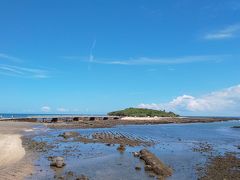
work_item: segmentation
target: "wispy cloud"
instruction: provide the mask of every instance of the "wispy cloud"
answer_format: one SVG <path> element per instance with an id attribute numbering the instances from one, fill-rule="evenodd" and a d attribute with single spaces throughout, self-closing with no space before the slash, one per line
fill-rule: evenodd
<path id="1" fill-rule="evenodd" d="M 188 56 L 172 58 L 156 58 L 142 57 L 134 59 L 124 60 L 95 60 L 92 62 L 102 64 L 124 65 L 157 65 L 157 64 L 161 65 L 165 65 L 184 64 L 200 62 L 208 61 L 217 62 L 221 61 L 227 58 L 227 57 L 231 57 L 228 55 L 207 55 L 205 56 Z"/>
<path id="2" fill-rule="evenodd" d="M 185 113 L 189 114 L 193 113 L 196 115 L 206 114 L 209 115 L 240 115 L 239 111 L 240 105 L 240 85 L 236 85 L 236 86 L 229 87 L 229 88 L 217 91 L 199 97 L 195 97 L 190 95 L 184 95 L 177 97 L 171 101 L 170 102 L 157 104 L 156 103 L 148 104 L 141 104 L 137 107 L 145 108 L 156 109 L 164 109 L 170 111 L 174 111 L 180 113 Z"/>
<path id="3" fill-rule="evenodd" d="M 236 37 L 240 35 L 240 24 L 235 24 L 237 25 L 233 25 L 226 27 L 223 29 L 210 33 L 206 34 L 204 37 L 204 39 L 209 40 L 219 40 L 232 38 Z"/>
<path id="4" fill-rule="evenodd" d="M 125 59 L 109 59 L 93 58 L 93 56 L 87 60 L 85 58 L 74 56 L 65 56 L 65 59 L 69 59 L 69 58 L 77 60 L 77 59 L 82 62 L 89 62 L 99 64 L 118 65 L 171 65 L 184 64 L 202 62 L 218 62 L 234 57 L 231 55 L 197 55 L 195 56 L 185 56 L 181 57 L 163 58 L 156 58 L 144 57 Z"/>
<path id="5" fill-rule="evenodd" d="M 23 63 L 24 62 L 21 58 L 15 57 L 5 53 L 0 53 L 0 63 L 2 59 L 3 60 L 4 60 L 0 66 L 0 74 L 2 75 L 19 77 L 30 78 L 40 78 L 38 79 L 48 78 L 48 71 L 43 69 L 28 67 L 24 66 Z"/>
<path id="6" fill-rule="evenodd" d="M 92 44 L 90 51 L 89 58 L 89 62 L 90 62 L 94 61 L 94 57 L 93 52 L 96 45 L 96 39 L 95 39 Z"/>
<path id="7" fill-rule="evenodd" d="M 64 113 L 69 112 L 69 109 L 64 108 L 62 107 L 58 108 L 57 107 L 57 112 Z"/>
<path id="8" fill-rule="evenodd" d="M 41 106 L 41 111 L 47 113 L 51 111 L 51 107 L 47 106 L 43 106 L 42 108 Z"/>
<path id="9" fill-rule="evenodd" d="M 21 62 L 23 61 L 19 58 L 3 53 L 0 53 L 0 61 L 1 59 L 15 62 Z"/>
<path id="10" fill-rule="evenodd" d="M 48 76 L 48 72 L 45 70 L 41 69 L 29 68 L 17 66 L 8 65 L 4 64 L 0 64 L 0 74 L 12 76 L 22 77 L 29 78 L 47 78 Z"/>
<path id="11" fill-rule="evenodd" d="M 91 64 L 94 60 L 94 56 L 93 52 L 95 48 L 96 44 L 96 39 L 95 39 L 92 44 L 90 50 L 88 61 L 89 65 L 88 63 L 88 70 L 92 69 L 91 68 Z"/>

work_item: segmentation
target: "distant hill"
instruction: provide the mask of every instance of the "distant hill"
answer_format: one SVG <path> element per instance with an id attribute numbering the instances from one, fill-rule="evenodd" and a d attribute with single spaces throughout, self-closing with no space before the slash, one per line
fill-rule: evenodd
<path id="1" fill-rule="evenodd" d="M 180 116 L 172 112 L 168 112 L 159 110 L 148 109 L 140 108 L 127 108 L 127 109 L 116 111 L 108 113 L 109 116 L 121 116 L 138 117 L 156 117 L 154 116 L 161 117 L 176 117 Z"/>

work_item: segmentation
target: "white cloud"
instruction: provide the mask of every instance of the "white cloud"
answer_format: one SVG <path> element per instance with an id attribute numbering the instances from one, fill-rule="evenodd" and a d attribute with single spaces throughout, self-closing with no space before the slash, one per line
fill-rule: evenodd
<path id="1" fill-rule="evenodd" d="M 69 112 L 69 110 L 65 108 L 59 107 L 61 108 L 57 108 L 57 111 L 63 113 Z"/>
<path id="2" fill-rule="evenodd" d="M 218 56 L 216 55 L 208 55 L 204 56 L 187 56 L 172 58 L 156 58 L 142 57 L 134 59 L 124 60 L 112 60 L 100 61 L 94 61 L 92 62 L 103 64 L 107 64 L 124 65 L 145 65 L 158 64 L 162 65 L 177 64 L 185 64 L 198 62 L 211 61 L 217 61 L 225 59 L 227 55 Z"/>
<path id="3" fill-rule="evenodd" d="M 78 59 L 83 62 L 89 62 L 99 64 L 119 65 L 170 65 L 185 64 L 201 62 L 217 62 L 222 61 L 228 59 L 228 60 L 233 58 L 233 56 L 229 55 L 200 55 L 190 56 L 176 57 L 156 58 L 144 57 L 125 59 L 98 59 L 91 57 L 91 53 L 89 59 L 90 60 L 87 60 L 83 58 L 75 56 L 66 56 L 62 58 L 69 59 L 69 58 L 73 59 L 73 57 L 76 61 Z"/>
<path id="4" fill-rule="evenodd" d="M 240 85 L 239 85 L 218 91 L 216 91 L 200 97 L 196 97 L 188 95 L 183 95 L 178 97 L 167 103 L 153 104 L 155 103 L 149 104 L 141 104 L 137 107 L 145 108 L 156 109 L 164 109 L 170 111 L 174 111 L 179 113 L 183 113 L 199 115 L 240 115 L 239 108 L 240 110 Z"/>
<path id="5" fill-rule="evenodd" d="M 0 64 L 0 74 L 12 76 L 24 77 L 29 78 L 47 78 L 47 71 L 46 71 L 42 69 L 29 68 L 17 66 L 8 65 L 4 64 Z"/>
<path id="6" fill-rule="evenodd" d="M 51 108 L 48 106 L 43 106 L 42 108 L 41 106 L 41 111 L 46 113 L 51 111 Z"/>
<path id="7" fill-rule="evenodd" d="M 95 59 L 94 58 L 93 52 L 96 45 L 96 40 L 94 40 L 91 47 L 89 57 L 89 62 L 91 62 Z"/>
<path id="8" fill-rule="evenodd" d="M 21 60 L 19 58 L 15 57 L 9 55 L 4 53 L 0 53 L 0 59 L 3 59 L 16 62 L 21 62 Z"/>
<path id="9" fill-rule="evenodd" d="M 231 38 L 236 37 L 240 34 L 240 24 L 235 25 L 229 26 L 221 30 L 219 30 L 215 32 L 209 33 L 204 36 L 204 39 L 209 40 L 216 40 L 227 39 Z"/>

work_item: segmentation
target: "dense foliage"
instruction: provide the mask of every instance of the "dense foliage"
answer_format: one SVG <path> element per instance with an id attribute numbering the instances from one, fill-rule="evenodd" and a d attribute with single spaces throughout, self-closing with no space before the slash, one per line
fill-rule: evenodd
<path id="1" fill-rule="evenodd" d="M 123 110 L 117 111 L 116 111 L 108 113 L 109 116 L 122 116 L 139 117 L 156 117 L 154 116 L 161 117 L 175 117 L 180 116 L 172 112 L 166 112 L 164 109 L 163 111 L 159 110 L 146 109 L 140 108 L 128 108 Z"/>

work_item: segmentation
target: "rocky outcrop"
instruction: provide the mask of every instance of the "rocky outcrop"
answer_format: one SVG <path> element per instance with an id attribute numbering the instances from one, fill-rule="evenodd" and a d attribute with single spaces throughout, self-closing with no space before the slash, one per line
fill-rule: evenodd
<path id="1" fill-rule="evenodd" d="M 165 179 L 167 177 L 172 175 L 172 169 L 167 166 L 157 157 L 152 153 L 146 149 L 143 149 L 139 152 L 140 153 L 136 152 L 132 154 L 136 157 L 138 157 L 144 161 L 145 165 L 144 169 L 147 171 L 156 175 L 158 179 Z"/>

